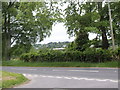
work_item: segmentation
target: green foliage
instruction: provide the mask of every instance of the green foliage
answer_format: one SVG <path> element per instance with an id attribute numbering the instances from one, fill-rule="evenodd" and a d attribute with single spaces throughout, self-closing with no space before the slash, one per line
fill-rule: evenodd
<path id="1" fill-rule="evenodd" d="M 92 2 L 81 3 L 72 1 L 69 3 L 68 1 L 68 6 L 64 11 L 64 12 L 59 9 L 57 5 L 59 4 L 56 2 L 52 2 L 48 3 L 44 2 L 17 2 L 2 2 L 2 20 L 1 20 L 3 25 L 2 30 L 2 34 L 3 48 L 3 56 L 7 57 L 11 56 L 8 54 L 13 54 L 13 56 L 18 55 L 18 56 L 22 54 L 23 53 L 29 52 L 31 45 L 35 44 L 37 41 L 41 41 L 48 36 L 49 37 L 51 33 L 51 29 L 53 24 L 57 21 L 59 22 L 64 21 L 65 21 L 65 25 L 67 28 L 67 33 L 70 35 L 74 35 L 76 36 L 76 40 L 71 45 L 67 46 L 70 47 L 70 50 L 76 50 L 83 51 L 87 48 L 90 46 L 85 44 L 89 43 L 88 41 L 88 33 L 95 33 L 99 35 L 101 37 L 102 35 L 102 48 L 104 49 L 108 49 L 109 44 L 107 39 L 111 37 L 110 32 L 109 18 L 108 11 L 108 7 L 106 3 L 104 7 L 102 7 L 102 2 L 96 2 L 90 3 Z M 119 41 L 120 35 L 120 24 L 119 26 L 120 20 L 120 12 L 119 14 L 120 6 L 120 2 L 115 2 L 117 3 L 110 3 L 112 15 L 114 34 L 116 42 L 116 44 L 120 45 L 120 39 Z M 62 16 L 61 12 L 64 13 L 64 20 L 60 17 Z M 98 45 L 99 43 L 98 38 L 94 43 Z M 51 46 L 50 43 L 48 47 L 55 47 L 56 45 Z M 49 53 L 44 55 L 42 55 L 43 57 L 49 55 Z M 10 47 L 14 44 L 17 44 L 12 47 L 12 48 Z M 6 60 L 10 58 L 5 58 Z"/>
<path id="2" fill-rule="evenodd" d="M 31 45 L 30 44 L 26 46 L 28 47 L 24 46 L 26 45 L 21 44 L 17 45 L 19 44 L 14 45 L 13 47 L 11 47 L 10 51 L 12 59 L 13 58 L 18 58 L 21 54 L 26 53 L 28 53 L 30 51 Z"/>
<path id="3" fill-rule="evenodd" d="M 73 42 L 71 42 L 71 44 L 70 42 L 66 48 L 66 50 L 71 51 L 76 50 L 76 44 Z"/>
<path id="4" fill-rule="evenodd" d="M 25 62 L 37 62 L 35 61 L 40 62 L 73 62 L 71 61 L 76 62 L 100 62 L 111 61 L 112 59 L 112 55 L 108 50 L 96 49 L 89 49 L 83 52 L 77 51 L 59 51 L 55 50 L 54 52 L 54 50 L 50 50 L 46 52 L 47 51 L 41 51 L 38 53 L 28 53 L 21 55 L 21 58 L 19 58 Z"/>
<path id="5" fill-rule="evenodd" d="M 10 72 L 2 71 L 2 79 L 3 77 L 2 82 L 2 88 L 11 88 L 15 86 L 16 85 L 26 82 L 28 79 L 26 78 L 21 74 L 14 73 Z M 10 80 L 5 79 L 3 78 L 8 78 Z M 0 72 L 1 74 L 1 70 Z"/>
<path id="6" fill-rule="evenodd" d="M 22 54 L 20 58 L 24 60 L 26 62 L 37 61 L 38 60 L 38 56 L 40 56 L 36 53 L 24 53 L 26 54 Z M 40 58 L 40 60 L 41 60 L 41 59 Z"/>
<path id="7" fill-rule="evenodd" d="M 38 42 L 36 41 L 41 41 L 45 38 L 50 36 L 52 28 L 53 23 L 58 20 L 56 19 L 61 17 L 60 16 L 58 13 L 59 9 L 56 9 L 56 7 L 53 8 L 57 10 L 57 11 L 50 9 L 50 5 L 48 3 L 42 2 L 8 2 L 2 2 L 2 14 L 3 18 L 2 31 L 3 37 L 2 35 L 3 49 L 3 56 L 4 56 L 6 60 L 11 58 L 9 54 L 11 54 L 10 51 L 17 50 L 13 53 L 16 53 L 16 51 L 20 51 L 18 49 L 22 52 L 20 48 L 16 48 L 16 45 L 19 47 L 21 47 L 21 44 L 29 50 L 31 48 L 29 47 L 28 49 L 28 45 L 33 45 L 31 44 Z M 16 44 L 12 49 L 11 50 L 11 46 L 14 44 Z M 25 49 L 24 47 L 23 49 Z"/>
<path id="8" fill-rule="evenodd" d="M 100 31 L 95 27 L 85 27 L 85 31 L 88 32 L 96 33 L 100 33 Z"/>
<path id="9" fill-rule="evenodd" d="M 65 10 L 65 26 L 66 24 L 68 34 L 72 36 L 73 35 L 75 34 L 77 38 L 76 32 L 82 32 L 91 33 L 95 33 L 101 37 L 102 37 L 102 48 L 104 49 L 108 49 L 109 46 L 108 37 L 111 37 L 109 19 L 108 9 L 108 5 L 109 4 L 105 3 L 105 6 L 102 7 L 103 2 L 96 2 L 98 3 L 92 2 L 87 2 L 82 4 L 78 2 L 75 2 L 71 1 L 68 6 Z M 120 15 L 119 11 L 120 7 L 120 2 L 115 2 L 117 3 L 110 3 L 111 10 L 113 22 L 112 21 L 113 25 L 113 26 L 115 38 L 116 41 L 115 41 L 117 45 L 120 45 L 120 39 L 119 41 L 120 35 L 120 24 L 119 26 L 120 20 Z M 81 40 L 81 42 L 82 42 L 81 38 L 78 42 Z M 81 45 L 78 46 L 82 47 Z"/>
<path id="10" fill-rule="evenodd" d="M 24 62 L 20 60 L 12 60 L 10 61 L 5 61 L 1 62 L 4 63 L 1 65 L 6 66 L 18 66 L 22 67 L 20 66 L 31 67 L 114 67 L 118 68 L 118 63 L 120 62 L 116 61 L 111 61 L 100 63 L 93 63 L 79 62 L 73 62 L 75 61 L 71 62 L 45 62 L 39 63 L 41 62 L 37 63 L 39 62 Z"/>
<path id="11" fill-rule="evenodd" d="M 83 51 L 87 48 L 89 47 L 89 43 L 88 34 L 84 32 L 78 32 L 76 37 L 73 43 L 72 41 L 70 44 L 68 44 L 67 50 L 74 50 Z"/>
<path id="12" fill-rule="evenodd" d="M 85 61 L 98 62 L 104 62 L 108 60 L 110 61 L 114 59 L 112 59 L 112 53 L 108 50 L 104 50 L 99 48 L 97 49 L 91 48 L 89 49 L 85 49 L 87 50 L 83 52 L 86 58 L 85 57 Z"/>
<path id="13" fill-rule="evenodd" d="M 120 47 L 117 48 L 117 49 L 113 51 L 112 49 L 111 51 L 113 56 L 116 60 L 120 60 Z"/>
<path id="14" fill-rule="evenodd" d="M 97 40 L 99 39 L 97 38 L 94 39 L 89 41 L 89 42 L 90 47 L 92 45 L 96 48 L 101 48 L 102 46 L 102 41 L 101 40 Z"/>
<path id="15" fill-rule="evenodd" d="M 89 39 L 88 38 L 88 34 L 85 32 L 78 32 L 77 35 L 76 40 L 75 38 L 76 50 L 83 51 L 87 48 L 87 44 Z"/>
<path id="16" fill-rule="evenodd" d="M 75 43 L 74 47 L 75 46 L 76 46 L 75 49 L 80 51 L 84 51 L 85 49 L 89 47 L 89 45 L 87 45 L 88 41 L 89 41 L 88 36 L 88 32 L 93 32 L 95 33 L 99 31 L 96 27 L 96 25 L 94 28 L 93 22 L 98 21 L 100 17 L 100 15 L 95 11 L 96 9 L 96 4 L 94 3 L 90 3 L 82 4 L 74 2 L 71 1 L 71 2 L 65 10 L 66 17 L 65 18 L 65 24 L 67 28 L 67 31 L 69 35 L 75 35 L 76 37 L 74 44 Z"/>
<path id="17" fill-rule="evenodd" d="M 120 45 L 120 29 L 119 27 L 117 32 L 116 30 L 115 39 L 115 40 L 119 47 Z"/>

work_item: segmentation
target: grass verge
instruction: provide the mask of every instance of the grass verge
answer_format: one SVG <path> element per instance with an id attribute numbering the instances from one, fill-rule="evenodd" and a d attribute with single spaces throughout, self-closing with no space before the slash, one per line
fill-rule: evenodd
<path id="1" fill-rule="evenodd" d="M 1 74 L 2 72 L 1 76 L 2 74 L 2 80 L 0 80 L 0 88 L 11 88 L 15 86 L 23 83 L 29 80 L 22 75 L 23 74 L 11 73 L 13 72 L 0 71 Z"/>
<path id="2" fill-rule="evenodd" d="M 25 62 L 18 60 L 13 60 L 9 61 L 4 61 L 2 62 L 2 66 L 21 66 L 36 67 L 118 67 L 118 61 L 113 61 L 101 63 L 91 63 L 77 62 Z"/>

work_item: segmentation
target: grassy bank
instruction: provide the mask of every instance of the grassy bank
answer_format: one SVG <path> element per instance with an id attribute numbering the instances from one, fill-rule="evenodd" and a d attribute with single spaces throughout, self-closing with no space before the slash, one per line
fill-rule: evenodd
<path id="1" fill-rule="evenodd" d="M 21 74 L 13 73 L 4 71 L 0 71 L 1 74 L 2 72 L 1 76 L 2 74 L 2 80 L 0 82 L 0 86 L 1 84 L 0 89 L 1 87 L 4 88 L 10 88 L 23 83 L 29 80 L 26 78 Z"/>
<path id="2" fill-rule="evenodd" d="M 91 63 L 77 62 L 23 62 L 19 60 L 12 60 L 10 61 L 4 61 L 2 62 L 2 66 L 22 66 L 37 67 L 118 67 L 118 62 L 116 61 L 107 62 L 101 63 Z"/>

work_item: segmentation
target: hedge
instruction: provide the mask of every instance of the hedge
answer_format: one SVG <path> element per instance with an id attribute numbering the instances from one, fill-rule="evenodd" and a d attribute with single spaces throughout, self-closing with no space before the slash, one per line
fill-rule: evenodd
<path id="1" fill-rule="evenodd" d="M 24 61 L 25 62 L 73 62 L 71 61 L 78 62 L 100 62 L 111 61 L 113 57 L 112 58 L 112 54 L 111 52 L 107 50 L 97 49 L 89 49 L 83 52 L 77 51 L 64 51 L 50 50 L 46 52 L 42 51 L 41 51 L 37 53 L 26 53 L 22 55 L 21 55 L 20 59 Z"/>

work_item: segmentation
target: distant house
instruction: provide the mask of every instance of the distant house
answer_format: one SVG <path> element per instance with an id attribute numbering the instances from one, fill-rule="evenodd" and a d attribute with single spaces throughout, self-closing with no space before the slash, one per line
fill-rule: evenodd
<path id="1" fill-rule="evenodd" d="M 64 48 L 68 46 L 67 45 L 63 45 Z"/>
<path id="2" fill-rule="evenodd" d="M 64 50 L 66 48 L 53 48 L 53 50 Z"/>

